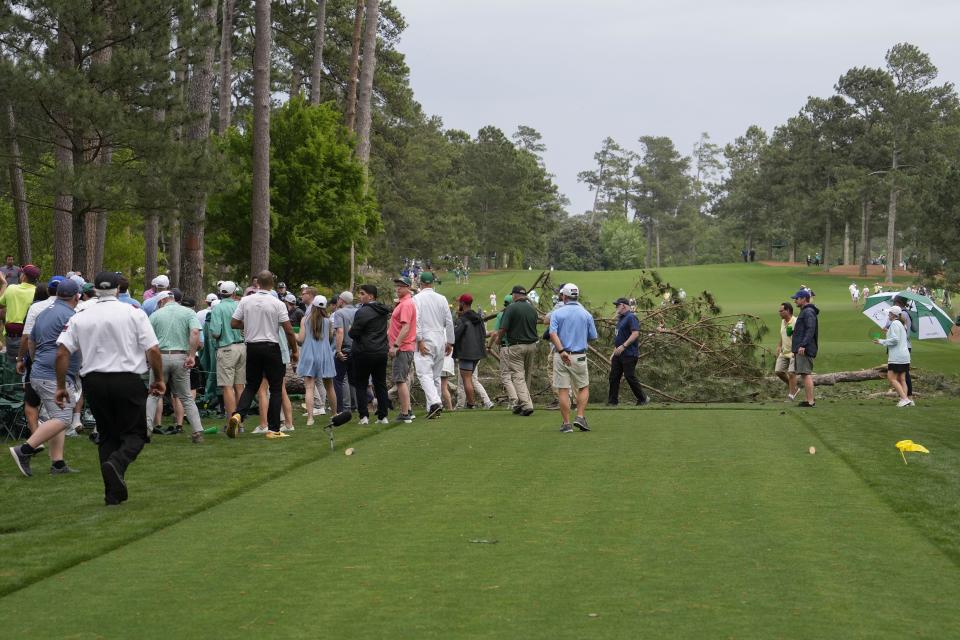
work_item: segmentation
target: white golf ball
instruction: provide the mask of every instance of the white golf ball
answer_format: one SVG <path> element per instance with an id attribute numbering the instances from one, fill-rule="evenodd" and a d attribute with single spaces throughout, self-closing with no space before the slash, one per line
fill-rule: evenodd
<path id="1" fill-rule="evenodd" d="M 810 446 L 809 448 L 809 452 L 811 455 L 816 454 L 816 449 L 814 446 Z"/>
<path id="2" fill-rule="evenodd" d="M 354 453 L 354 448 L 347 448 L 344 453 L 348 456 L 352 456 Z"/>

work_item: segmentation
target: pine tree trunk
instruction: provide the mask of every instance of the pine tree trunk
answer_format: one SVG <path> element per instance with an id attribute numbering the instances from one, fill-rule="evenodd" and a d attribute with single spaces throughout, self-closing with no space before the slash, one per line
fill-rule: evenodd
<path id="1" fill-rule="evenodd" d="M 364 17 L 364 0 L 356 0 L 353 30 L 351 54 L 345 112 L 347 127 L 350 131 L 355 131 L 356 125 L 357 95 L 359 76 L 359 60 L 361 40 L 361 33 Z"/>
<path id="2" fill-rule="evenodd" d="M 170 220 L 167 250 L 167 264 L 170 281 L 172 286 L 180 287 L 180 283 L 182 256 L 182 242 L 181 223 L 178 212 Z"/>
<path id="3" fill-rule="evenodd" d="M 320 95 L 321 97 L 320 85 L 323 69 L 323 50 L 325 42 L 326 10 L 326 0 L 317 0 L 316 24 L 314 38 L 314 46 L 311 73 L 310 104 L 315 106 L 320 104 Z"/>
<path id="4" fill-rule="evenodd" d="M 846 266 L 850 264 L 850 224 L 848 219 L 844 223 L 843 255 L 843 265 Z"/>
<path id="5" fill-rule="evenodd" d="M 831 241 L 832 221 L 829 214 L 827 214 L 825 223 L 824 236 L 824 244 L 822 254 L 822 265 L 825 271 L 830 272 L 830 247 Z"/>
<path id="6" fill-rule="evenodd" d="M 792 239 L 789 243 L 789 247 L 788 262 L 796 262 L 796 241 Z"/>
<path id="7" fill-rule="evenodd" d="M 234 24 L 235 0 L 223 0 L 222 11 L 222 24 L 220 50 L 219 106 L 218 132 L 221 136 L 228 130 L 231 124 L 232 104 L 232 39 Z"/>
<path id="8" fill-rule="evenodd" d="M 869 223 L 872 210 L 872 201 L 868 198 L 864 198 L 862 202 L 861 229 L 861 246 L 858 275 L 861 277 L 867 277 L 867 265 L 869 264 L 870 250 Z"/>
<path id="9" fill-rule="evenodd" d="M 661 263 L 661 256 L 660 239 L 660 235 L 659 226 L 655 226 L 656 257 L 656 267 L 660 269 Z"/>
<path id="10" fill-rule="evenodd" d="M 145 246 L 144 290 L 150 288 L 152 281 L 158 274 L 159 219 L 158 214 L 152 213 L 146 217 L 144 226 Z"/>
<path id="11" fill-rule="evenodd" d="M 12 104 L 7 103 L 7 124 L 9 139 L 10 163 L 9 168 L 12 200 L 15 213 L 20 265 L 32 263 L 32 252 L 29 221 L 29 211 L 27 205 L 23 170 L 21 164 L 21 158 L 16 127 L 16 119 Z"/>
<path id="12" fill-rule="evenodd" d="M 57 172 L 59 176 L 58 187 L 54 202 L 53 227 L 54 273 L 63 274 L 73 269 L 74 250 L 73 235 L 73 198 L 67 183 L 72 178 L 73 166 L 73 147 L 71 139 L 64 131 L 70 126 L 69 117 L 66 113 L 59 113 L 56 131 L 54 154 Z M 58 40 L 58 66 L 67 71 L 75 66 L 75 51 L 65 25 L 61 25 Z"/>
<path id="13" fill-rule="evenodd" d="M 299 68 L 294 64 L 291 69 L 291 79 L 289 95 L 291 99 L 301 95 L 300 88 L 303 80 L 303 76 Z"/>
<path id="14" fill-rule="evenodd" d="M 270 228 L 270 202 L 269 198 L 270 178 L 270 72 L 271 26 L 270 0 L 256 0 L 255 7 L 254 99 L 253 138 L 253 157 L 251 275 L 255 275 L 261 271 L 269 268 Z"/>
<path id="15" fill-rule="evenodd" d="M 102 207 L 98 207 L 87 213 L 85 221 L 85 235 L 86 257 L 84 272 L 88 280 L 93 278 L 102 268 L 106 237 L 107 213 Z M 93 161 L 102 167 L 109 167 L 112 159 L 112 152 L 109 146 L 109 141 L 100 135 L 99 155 Z M 112 56 L 112 47 L 106 47 L 92 54 L 92 64 L 97 65 L 106 65 L 110 63 Z M 104 13 L 108 18 L 112 17 L 112 5 L 108 2 L 103 5 Z"/>
<path id="16" fill-rule="evenodd" d="M 887 228 L 886 249 L 885 282 L 889 284 L 893 282 L 893 269 L 895 258 L 895 229 L 899 189 L 894 187 L 890 189 Z"/>
<path id="17" fill-rule="evenodd" d="M 200 166 L 206 167 L 210 129 L 210 109 L 213 87 L 214 39 L 210 37 L 207 41 L 199 43 L 199 51 L 194 52 L 198 61 L 193 68 L 188 88 L 187 107 L 193 119 L 187 131 L 186 142 L 192 154 L 197 155 Z M 203 276 L 207 193 L 205 184 L 201 179 L 197 184 L 195 193 L 191 194 L 185 212 L 183 224 L 183 268 L 179 280 L 181 289 L 189 296 L 199 301 L 203 293 Z M 200 30 L 216 28 L 216 0 L 206 0 L 199 13 Z"/>
<path id="18" fill-rule="evenodd" d="M 372 103 L 373 85 L 376 63 L 376 48 L 379 14 L 379 0 L 367 0 L 365 11 L 365 20 L 363 40 L 363 63 L 360 78 L 357 112 L 357 131 L 358 135 L 357 156 L 365 166 L 369 160 L 371 142 L 370 141 L 372 116 Z"/>
<path id="19" fill-rule="evenodd" d="M 651 268 L 653 264 L 654 235 L 653 232 L 653 222 L 652 219 L 646 222 L 646 236 L 647 234 L 645 268 Z"/>

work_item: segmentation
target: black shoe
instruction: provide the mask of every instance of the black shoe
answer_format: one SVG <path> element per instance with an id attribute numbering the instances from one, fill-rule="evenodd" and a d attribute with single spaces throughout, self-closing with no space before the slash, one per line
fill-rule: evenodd
<path id="1" fill-rule="evenodd" d="M 512 414 L 520 415 L 523 410 L 522 405 L 515 405 L 512 410 Z"/>
<path id="2" fill-rule="evenodd" d="M 173 431 L 173 434 L 179 434 L 183 433 L 183 429 L 182 425 L 176 425 L 176 426 Z"/>
<path id="3" fill-rule="evenodd" d="M 438 403 L 431 406 L 428 411 L 427 415 L 427 419 L 433 419 L 439 417 L 442 411 L 442 405 Z"/>
<path id="4" fill-rule="evenodd" d="M 128 496 L 128 492 L 123 475 L 110 461 L 106 461 L 101 466 L 106 492 L 106 500 L 109 505 L 115 499 L 117 503 L 127 500 Z"/>
<path id="5" fill-rule="evenodd" d="M 585 417 L 578 416 L 574 419 L 573 424 L 576 428 L 583 432 L 589 432 L 590 430 L 587 424 Z"/>
<path id="6" fill-rule="evenodd" d="M 100 445 L 100 437 L 98 431 L 93 431 L 88 437 L 91 442 L 96 445 Z"/>
<path id="7" fill-rule="evenodd" d="M 465 408 L 470 410 L 475 409 L 475 405 L 473 404 L 466 404 Z"/>
<path id="8" fill-rule="evenodd" d="M 619 406 L 619 403 L 617 402 L 609 402 L 605 403 L 605 406 L 610 407 L 615 407 Z"/>
<path id="9" fill-rule="evenodd" d="M 573 433 L 574 429 L 572 425 L 568 423 L 563 423 L 560 429 L 561 434 L 562 433 Z"/>
<path id="10" fill-rule="evenodd" d="M 535 409 L 531 408 L 527 408 L 529 409 L 523 409 L 520 413 L 521 416 L 527 417 L 533 414 Z"/>
<path id="11" fill-rule="evenodd" d="M 798 407 L 807 408 L 811 408 L 815 407 L 815 403 L 811 403 L 804 401 L 803 401 L 798 404 Z"/>
<path id="12" fill-rule="evenodd" d="M 637 400 L 636 405 L 637 406 L 644 406 L 650 404 L 650 400 L 649 397 L 645 397 L 640 400 Z"/>
<path id="13" fill-rule="evenodd" d="M 10 455 L 12 456 L 20 472 L 27 477 L 32 477 L 32 472 L 30 466 L 30 459 L 32 456 L 23 454 L 19 445 L 9 448 Z"/>

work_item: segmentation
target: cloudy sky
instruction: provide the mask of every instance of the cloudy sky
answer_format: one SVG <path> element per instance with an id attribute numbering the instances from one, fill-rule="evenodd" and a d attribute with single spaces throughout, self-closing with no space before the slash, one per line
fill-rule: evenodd
<path id="1" fill-rule="evenodd" d="M 718 144 L 730 141 L 754 123 L 769 130 L 797 112 L 809 95 L 827 96 L 840 75 L 852 66 L 882 66 L 885 51 L 896 42 L 911 42 L 929 54 L 940 70 L 941 81 L 960 82 L 960 2 L 944 0 L 832 0 L 725 0 L 393 0 L 409 22 L 399 48 L 407 55 L 414 92 L 427 113 L 442 116 L 446 126 L 474 133 L 491 123 L 511 134 L 522 123 L 541 131 L 547 146 L 546 164 L 571 202 L 571 214 L 589 209 L 593 199 L 585 185 L 577 183 L 577 172 L 593 167 L 593 155 L 606 135 L 635 150 L 639 135 L 669 135 L 687 156 L 703 130 Z"/>

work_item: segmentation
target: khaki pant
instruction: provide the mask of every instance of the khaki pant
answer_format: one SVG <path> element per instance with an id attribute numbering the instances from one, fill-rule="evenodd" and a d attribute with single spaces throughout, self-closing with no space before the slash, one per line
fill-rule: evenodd
<path id="1" fill-rule="evenodd" d="M 501 346 L 499 351 L 500 365 L 500 378 L 504 388 L 508 396 L 511 408 L 515 407 L 518 402 L 518 395 L 513 383 L 509 360 L 510 360 L 509 351 L 511 347 L 505 346 Z"/>
<path id="2" fill-rule="evenodd" d="M 508 348 L 508 363 L 511 380 L 516 392 L 519 405 L 526 409 L 532 409 L 533 405 L 528 386 L 533 369 L 536 352 L 536 344 L 523 344 L 513 345 Z"/>

